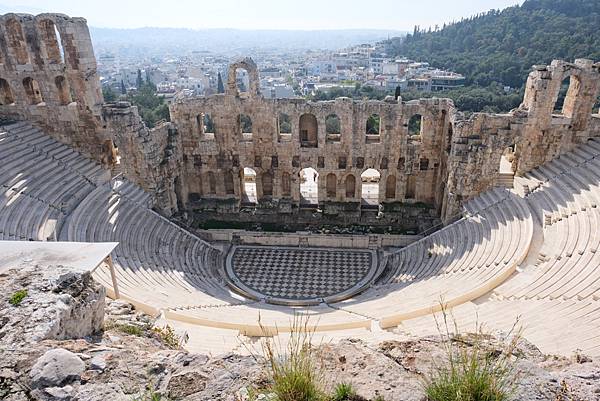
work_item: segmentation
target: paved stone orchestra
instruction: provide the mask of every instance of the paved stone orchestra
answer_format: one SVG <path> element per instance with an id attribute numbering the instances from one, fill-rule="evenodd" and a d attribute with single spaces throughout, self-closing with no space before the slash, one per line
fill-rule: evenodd
<path id="1" fill-rule="evenodd" d="M 367 276 L 373 265 L 373 254 L 369 251 L 314 248 L 308 249 L 272 247 L 256 247 L 248 246 L 235 249 L 231 261 L 230 271 L 244 284 L 251 289 L 265 296 L 294 300 L 298 300 L 327 297 L 341 293 L 352 288 Z"/>

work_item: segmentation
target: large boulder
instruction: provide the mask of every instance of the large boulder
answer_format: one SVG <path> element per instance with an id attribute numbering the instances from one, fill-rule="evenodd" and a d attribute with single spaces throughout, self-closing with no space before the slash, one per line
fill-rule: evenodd
<path id="1" fill-rule="evenodd" d="M 79 380 L 85 369 L 85 364 L 78 356 L 71 352 L 64 349 L 50 349 L 38 359 L 31 369 L 30 374 L 31 384 L 32 388 L 61 387 L 65 385 Z"/>

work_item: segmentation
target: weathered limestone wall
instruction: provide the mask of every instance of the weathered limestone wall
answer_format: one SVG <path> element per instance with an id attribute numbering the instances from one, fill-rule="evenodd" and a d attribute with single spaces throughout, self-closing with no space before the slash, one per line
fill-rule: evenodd
<path id="1" fill-rule="evenodd" d="M 156 206 L 163 214 L 169 216 L 178 209 L 175 194 L 175 179 L 181 167 L 181 148 L 177 130 L 171 123 L 164 122 L 151 129 L 147 128 L 140 117 L 136 107 L 127 102 L 106 103 L 102 110 L 102 116 L 107 128 L 113 135 L 113 142 L 121 156 L 117 168 L 129 179 L 135 182 L 147 191 L 155 196 Z"/>
<path id="2" fill-rule="evenodd" d="M 103 163 L 109 163 L 113 161 L 110 137 L 102 128 L 100 112 L 103 101 L 95 59 L 86 20 L 82 18 L 73 18 L 60 14 L 40 14 L 36 16 L 25 14 L 5 14 L 0 17 L 0 117 L 12 119 L 26 119 L 38 125 L 61 142 L 68 144 Z"/>

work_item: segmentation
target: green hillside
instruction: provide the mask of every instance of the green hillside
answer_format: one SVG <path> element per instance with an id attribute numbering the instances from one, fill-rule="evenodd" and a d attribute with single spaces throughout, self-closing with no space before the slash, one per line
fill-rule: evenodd
<path id="1" fill-rule="evenodd" d="M 494 10 L 441 27 L 426 30 L 416 27 L 413 33 L 404 38 L 394 38 L 385 42 L 388 54 L 407 57 L 420 61 L 427 61 L 433 66 L 452 70 L 464 74 L 467 79 L 467 84 L 486 87 L 494 83 L 519 88 L 523 86 L 532 64 L 546 64 L 557 58 L 571 60 L 578 58 L 587 58 L 600 61 L 600 0 L 527 0 L 520 6 L 511 7 L 502 11 Z"/>

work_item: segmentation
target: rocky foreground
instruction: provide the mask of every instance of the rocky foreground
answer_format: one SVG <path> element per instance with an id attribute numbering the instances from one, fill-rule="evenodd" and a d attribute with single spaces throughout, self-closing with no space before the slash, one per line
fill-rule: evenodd
<path id="1" fill-rule="evenodd" d="M 265 388 L 269 384 L 265 366 L 260 357 L 229 354 L 216 356 L 193 354 L 177 349 L 177 343 L 168 331 L 152 331 L 152 318 L 134 311 L 130 305 L 121 301 L 106 300 L 104 289 L 92 280 L 91 275 L 58 266 L 43 270 L 35 268 L 8 271 L 0 275 L 0 399 L 13 401 L 34 400 L 130 401 L 148 399 L 150 393 L 161 394 L 164 400 L 245 400 L 250 388 Z M 378 344 L 368 344 L 350 339 L 334 344 L 321 344 L 317 351 L 323 370 L 323 384 L 330 387 L 339 382 L 351 383 L 360 396 L 370 400 L 382 395 L 385 400 L 425 400 L 422 389 L 423 377 L 431 368 L 432 362 L 445 359 L 440 340 L 436 338 L 408 338 L 401 341 L 389 341 Z M 575 355 L 570 358 L 544 355 L 531 344 L 523 342 L 517 350 L 519 382 L 515 400 L 600 400 L 600 364 L 583 355 Z"/>

